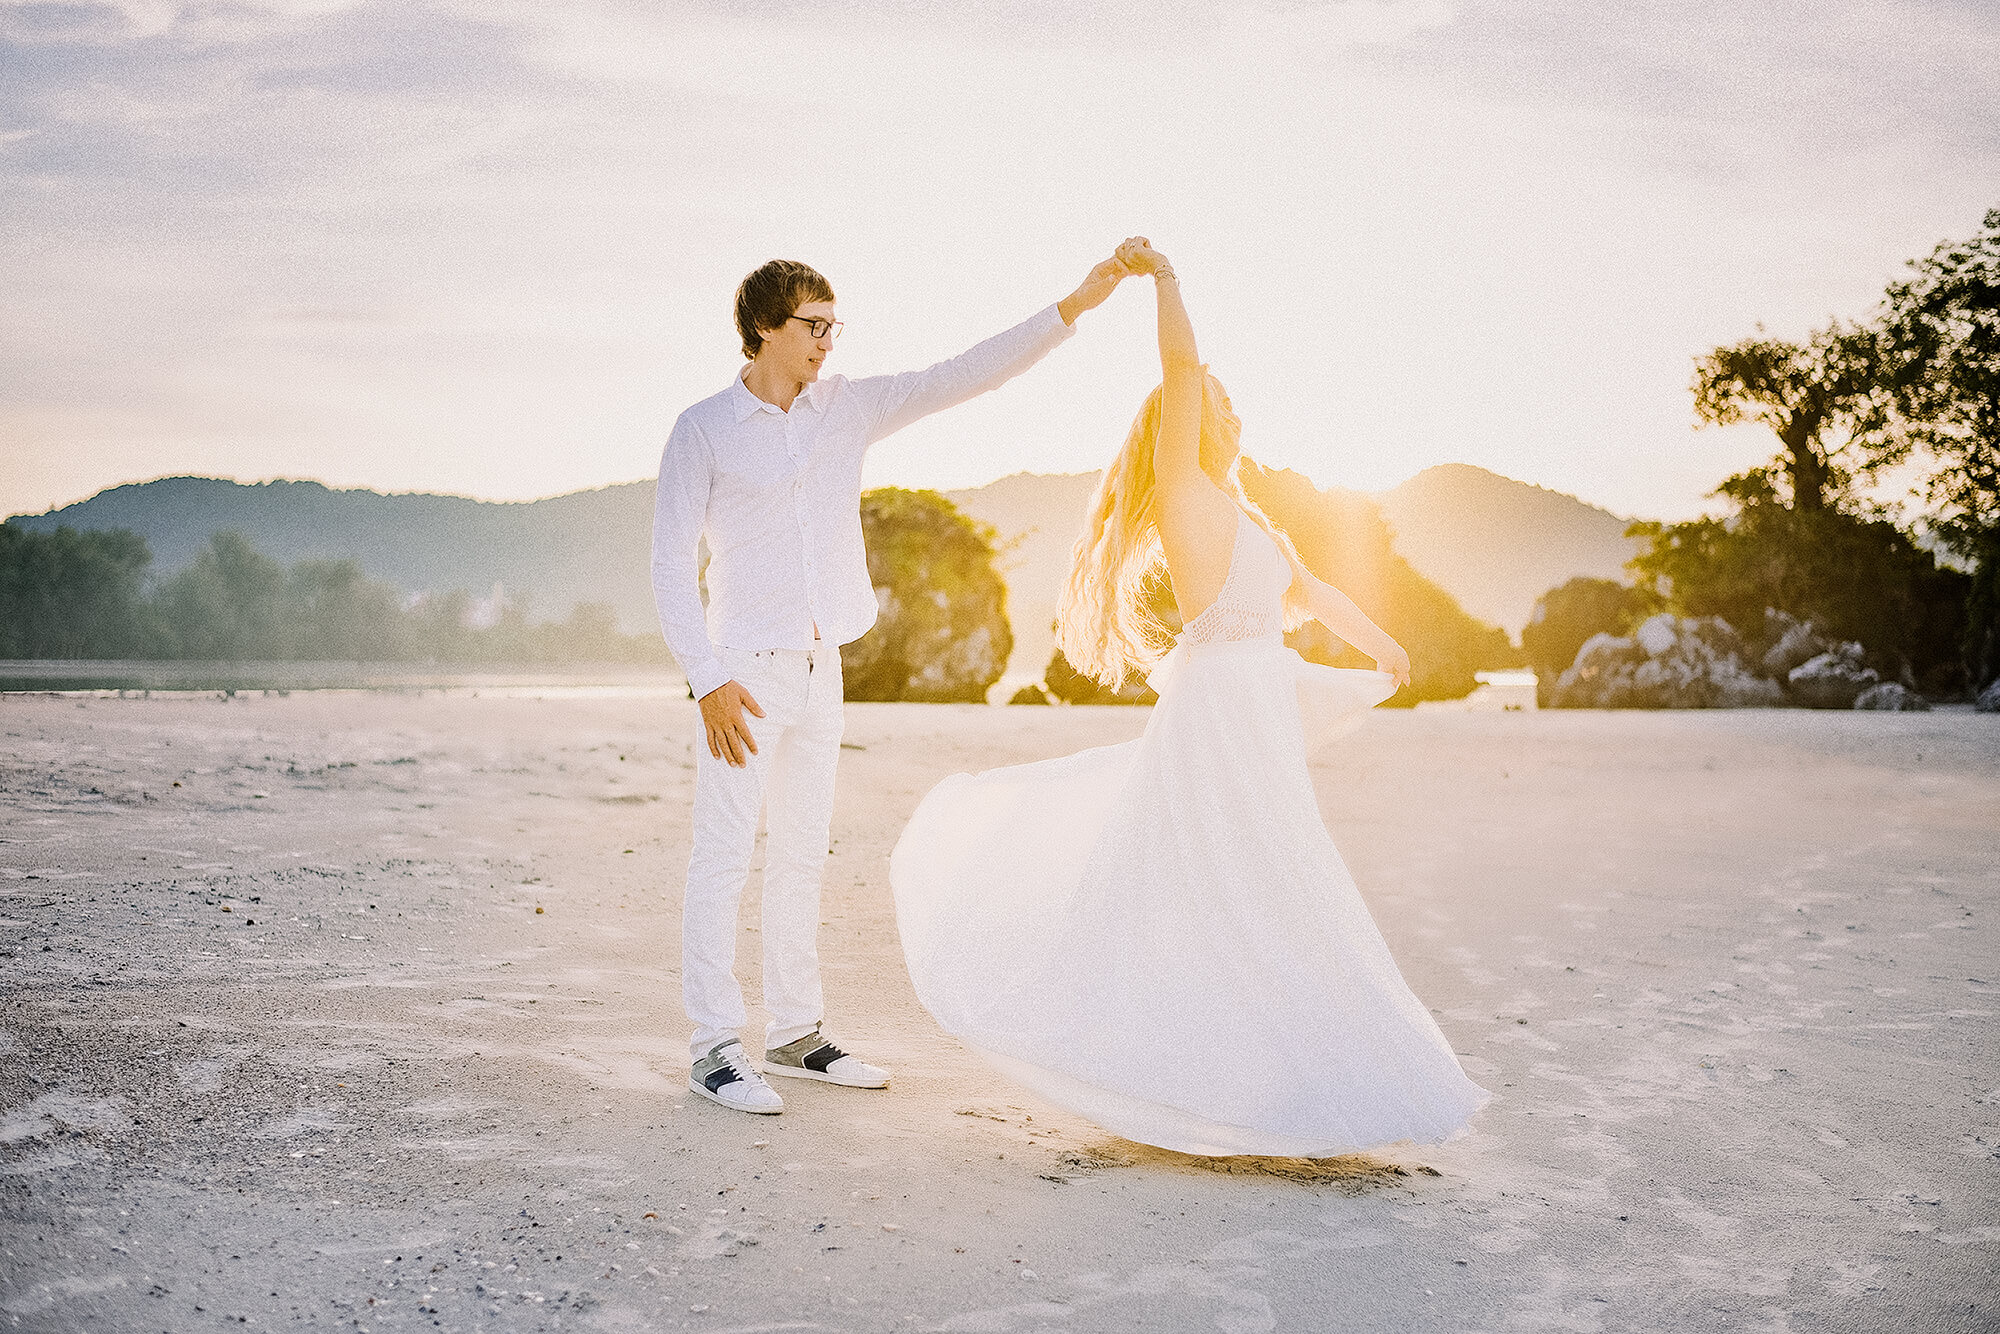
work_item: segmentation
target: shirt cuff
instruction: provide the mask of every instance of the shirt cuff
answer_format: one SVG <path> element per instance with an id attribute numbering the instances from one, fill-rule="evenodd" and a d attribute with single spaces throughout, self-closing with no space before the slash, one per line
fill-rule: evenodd
<path id="1" fill-rule="evenodd" d="M 1047 346 L 1052 347 L 1067 339 L 1077 333 L 1075 327 L 1065 322 L 1061 316 L 1059 303 L 1054 303 L 1029 322 L 1043 325 L 1041 332 L 1049 339 Z"/>
<path id="2" fill-rule="evenodd" d="M 711 660 L 688 669 L 685 673 L 694 696 L 698 700 L 732 680 L 727 670 L 717 660 Z"/>

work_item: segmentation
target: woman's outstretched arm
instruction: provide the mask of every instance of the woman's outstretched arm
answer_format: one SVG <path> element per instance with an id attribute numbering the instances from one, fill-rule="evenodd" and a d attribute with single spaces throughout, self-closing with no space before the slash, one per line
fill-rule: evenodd
<path id="1" fill-rule="evenodd" d="M 1307 605 L 1312 615 L 1336 635 L 1376 661 L 1378 669 L 1393 675 L 1399 685 L 1409 685 L 1411 677 L 1410 657 L 1401 645 L 1371 620 L 1346 594 L 1302 570 L 1296 575 L 1302 581 Z"/>

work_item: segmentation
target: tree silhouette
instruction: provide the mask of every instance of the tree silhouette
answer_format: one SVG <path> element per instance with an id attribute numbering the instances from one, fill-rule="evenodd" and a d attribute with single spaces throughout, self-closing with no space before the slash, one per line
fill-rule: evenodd
<path id="1" fill-rule="evenodd" d="M 146 637 L 140 588 L 151 557 L 145 540 L 129 530 L 113 529 L 82 532 L 64 525 L 46 534 L 0 523 L 0 658 L 54 659 L 115 658 L 142 651 Z"/>
<path id="2" fill-rule="evenodd" d="M 1758 335 L 1698 357 L 1692 387 L 1697 418 L 1703 425 L 1727 425 L 1750 419 L 1770 427 L 1782 446 L 1774 467 L 1788 485 L 1790 506 L 1806 514 L 1836 507 L 1846 497 L 1857 469 L 1865 471 L 1873 458 L 1867 445 L 1884 437 L 1890 418 L 1890 396 L 1880 377 L 1883 358 L 1876 331 L 1834 321 L 1799 344 Z"/>
<path id="3" fill-rule="evenodd" d="M 1975 566 L 1974 589 L 1969 599 L 1965 654 L 1975 686 L 2000 678 L 2000 207 L 1986 213 L 1981 231 L 1965 241 L 1940 244 L 1928 257 L 1911 262 L 1912 275 L 1887 289 L 1884 336 L 1901 430 L 1876 448 L 1879 461 L 1892 464 L 1914 449 L 1926 455 L 1932 467 L 1924 483 L 1925 499 L 1939 507 L 1934 526 L 1940 535 Z"/>
<path id="4" fill-rule="evenodd" d="M 276 562 L 256 551 L 240 533 L 232 530 L 215 533 L 190 566 L 166 582 L 156 600 L 169 657 L 220 660 L 273 659 L 281 655 L 279 609 L 285 574 Z"/>
<path id="5" fill-rule="evenodd" d="M 404 638 L 403 615 L 393 588 L 367 579 L 355 561 L 301 561 L 287 574 L 283 594 L 281 643 L 286 657 L 296 659 L 388 660 L 401 656 Z"/>

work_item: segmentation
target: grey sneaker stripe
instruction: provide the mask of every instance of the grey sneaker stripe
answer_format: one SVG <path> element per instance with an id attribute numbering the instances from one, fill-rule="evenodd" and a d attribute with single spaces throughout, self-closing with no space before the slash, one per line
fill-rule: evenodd
<path id="1" fill-rule="evenodd" d="M 804 1055 L 802 1061 L 804 1067 L 819 1073 L 825 1073 L 832 1064 L 846 1055 L 832 1043 L 826 1043 L 817 1049 Z"/>
<path id="2" fill-rule="evenodd" d="M 741 1076 L 730 1066 L 725 1063 L 704 1077 L 702 1082 L 710 1092 L 717 1092 L 723 1085 L 740 1082 Z"/>

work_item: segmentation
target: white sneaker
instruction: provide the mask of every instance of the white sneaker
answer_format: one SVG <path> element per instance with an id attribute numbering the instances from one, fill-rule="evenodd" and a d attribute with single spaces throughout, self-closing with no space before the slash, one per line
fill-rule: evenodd
<path id="1" fill-rule="evenodd" d="M 693 1064 L 690 1077 L 690 1090 L 729 1109 L 758 1114 L 777 1114 L 784 1110 L 783 1100 L 750 1063 L 739 1040 L 729 1039 L 717 1045 Z"/>
<path id="2" fill-rule="evenodd" d="M 816 1030 L 782 1047 L 767 1050 L 763 1066 L 764 1072 L 775 1075 L 818 1080 L 848 1087 L 867 1088 L 886 1088 L 889 1082 L 889 1073 L 843 1052 Z"/>

